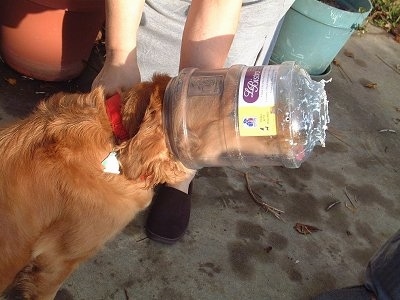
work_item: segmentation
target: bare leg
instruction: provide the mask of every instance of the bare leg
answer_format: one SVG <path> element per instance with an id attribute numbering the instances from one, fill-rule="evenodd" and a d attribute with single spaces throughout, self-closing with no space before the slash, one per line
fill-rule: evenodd
<path id="1" fill-rule="evenodd" d="M 188 192 L 189 186 L 191 182 L 195 176 L 196 172 L 197 171 L 193 170 L 193 173 L 188 175 L 186 179 L 185 180 L 178 183 L 172 184 L 165 184 L 168 186 L 174 188 L 183 192 L 187 194 L 188 194 Z"/>

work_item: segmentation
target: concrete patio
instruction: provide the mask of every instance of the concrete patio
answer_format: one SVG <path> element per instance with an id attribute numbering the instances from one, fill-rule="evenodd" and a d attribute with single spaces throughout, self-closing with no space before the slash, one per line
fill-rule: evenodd
<path id="1" fill-rule="evenodd" d="M 366 33 L 353 35 L 339 54 L 328 77 L 333 81 L 326 85 L 331 119 L 325 148 L 316 147 L 311 157 L 298 169 L 262 166 L 244 170 L 229 168 L 207 168 L 199 171 L 194 182 L 193 206 L 191 220 L 187 233 L 181 241 L 171 247 L 148 240 L 144 232 L 145 211 L 140 215 L 96 256 L 77 270 L 63 286 L 65 299 L 85 300 L 122 299 L 308 299 L 323 291 L 362 283 L 365 268 L 371 255 L 400 227 L 400 72 L 400 46 L 384 30 L 368 25 Z M 38 100 L 60 90 L 67 91 L 87 91 L 96 73 L 90 66 L 79 79 L 65 83 L 46 83 L 22 77 L 0 62 L 0 111 L 1 125 L 6 126 L 9 122 L 29 114 Z M 248 175 L 249 184 L 268 204 L 284 211 L 281 221 L 255 203 L 247 189 L 245 171 Z M 301 234 L 294 229 L 296 223 L 311 225 L 321 230 L 305 235 Z M 329 204 L 340 202 L 328 210 Z"/>

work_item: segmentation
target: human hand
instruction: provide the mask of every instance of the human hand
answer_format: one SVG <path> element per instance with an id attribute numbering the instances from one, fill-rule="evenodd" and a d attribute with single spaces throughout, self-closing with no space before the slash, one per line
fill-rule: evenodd
<path id="1" fill-rule="evenodd" d="M 136 54 L 136 50 L 132 50 L 131 52 L 127 53 L 112 51 L 107 52 L 107 56 L 103 67 L 92 83 L 92 89 L 103 85 L 106 96 L 110 96 L 116 93 L 120 93 L 130 88 L 135 84 L 141 81 L 140 71 L 137 62 Z"/>

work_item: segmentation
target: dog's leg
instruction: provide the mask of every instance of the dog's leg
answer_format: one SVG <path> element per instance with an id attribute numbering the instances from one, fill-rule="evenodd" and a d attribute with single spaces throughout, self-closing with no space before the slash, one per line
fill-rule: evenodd
<path id="1" fill-rule="evenodd" d="M 61 259 L 55 255 L 47 256 L 49 255 L 41 255 L 19 272 L 13 284 L 6 293 L 6 299 L 40 300 L 53 300 L 58 290 L 65 279 L 76 267 L 80 260 L 73 260 L 67 261 Z"/>
<path id="2" fill-rule="evenodd" d="M 41 236 L 34 246 L 30 263 L 23 268 L 17 275 L 13 283 L 8 290 L 6 299 L 52 300 L 66 278 L 76 269 L 79 264 L 89 256 L 94 253 L 96 249 L 91 249 L 91 251 L 86 251 L 79 249 L 79 244 L 75 243 L 76 247 L 71 247 L 68 245 L 70 240 L 69 236 L 61 228 L 58 224 L 54 224 L 51 229 Z"/>

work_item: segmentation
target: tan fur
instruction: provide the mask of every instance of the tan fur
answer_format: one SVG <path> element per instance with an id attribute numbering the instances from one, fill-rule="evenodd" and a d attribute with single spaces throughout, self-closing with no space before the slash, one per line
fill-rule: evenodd
<path id="1" fill-rule="evenodd" d="M 139 84 L 122 96 L 122 108 L 123 122 L 129 133 L 130 139 L 118 146 L 122 175 L 104 174 L 101 162 L 115 146 L 110 124 L 105 110 L 103 90 L 99 89 L 87 94 L 57 94 L 41 104 L 31 116 L 0 132 L 0 252 L 0 294 L 7 289 L 10 298 L 27 299 L 52 299 L 63 282 L 79 264 L 95 254 L 105 243 L 123 229 L 137 213 L 148 205 L 153 195 L 152 189 L 155 184 L 182 180 L 187 170 L 171 156 L 166 146 L 162 125 L 161 113 L 163 94 L 170 77 L 158 75 L 152 81 Z"/>

